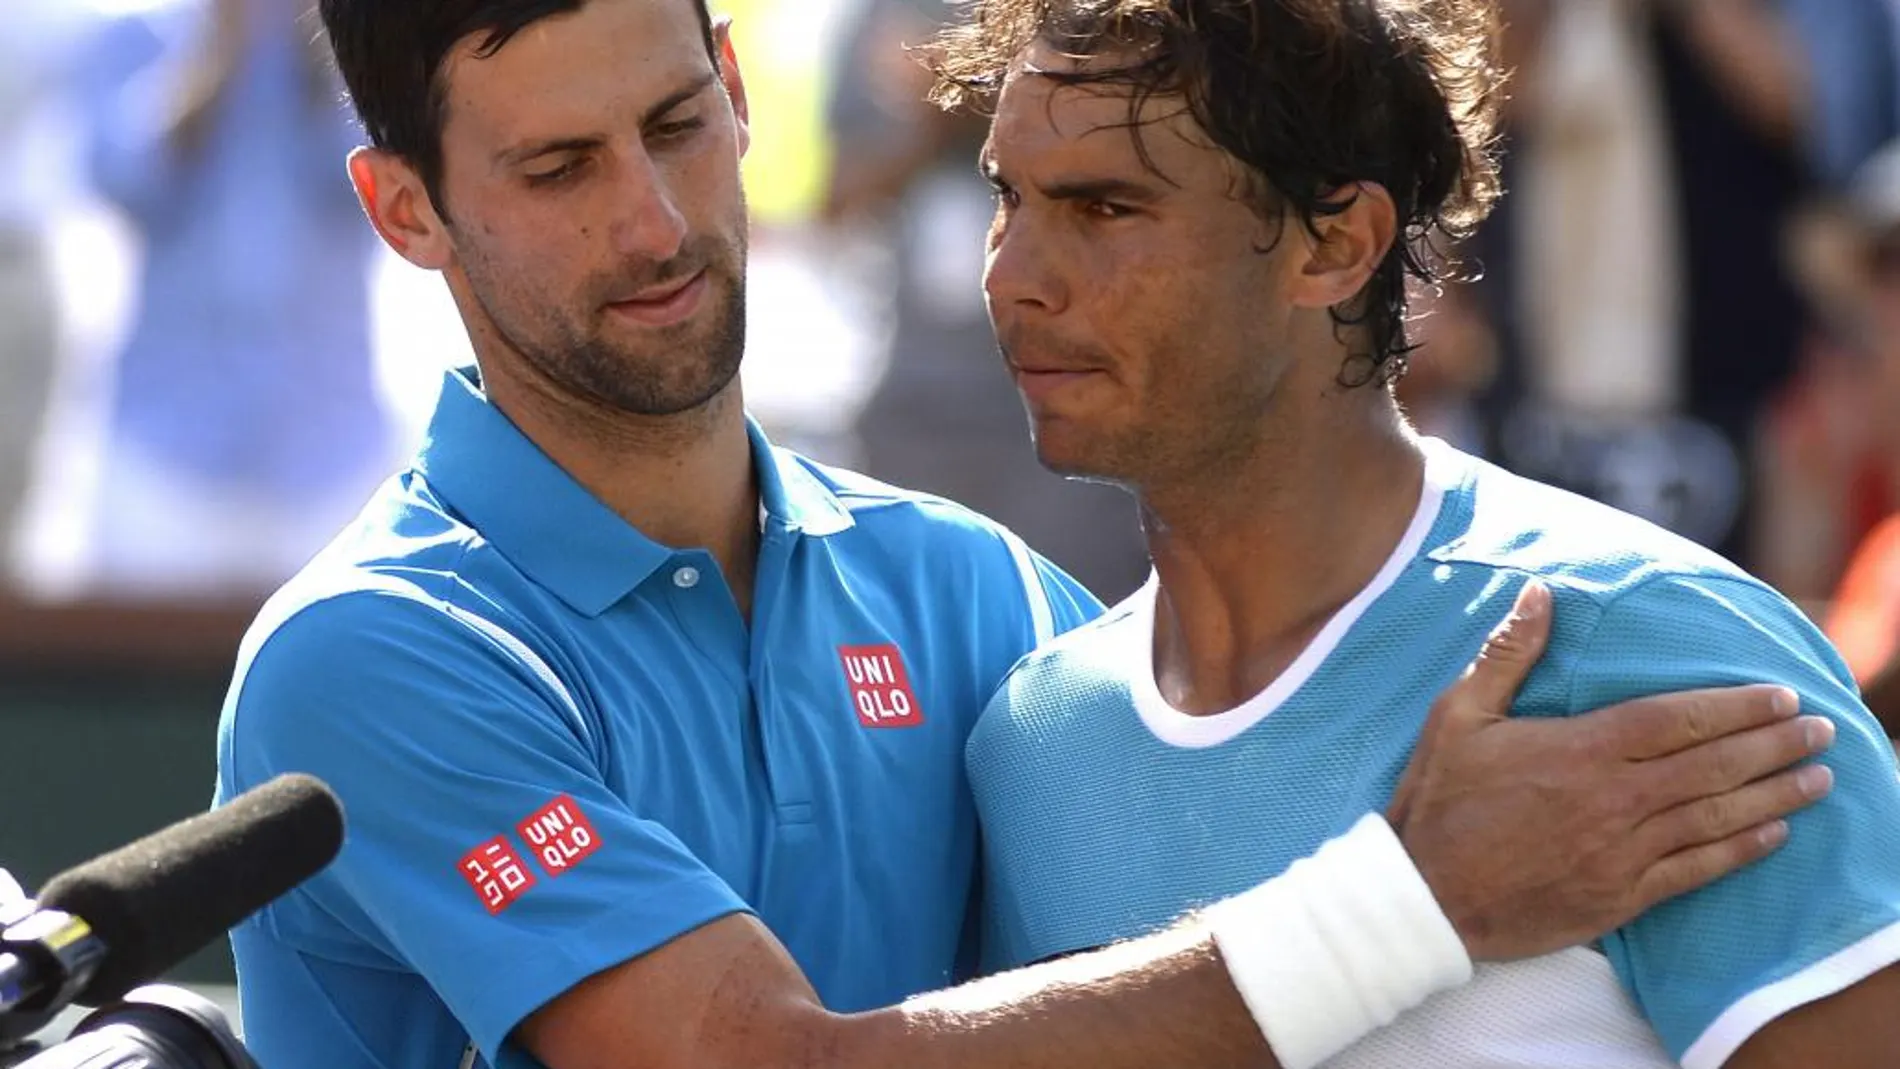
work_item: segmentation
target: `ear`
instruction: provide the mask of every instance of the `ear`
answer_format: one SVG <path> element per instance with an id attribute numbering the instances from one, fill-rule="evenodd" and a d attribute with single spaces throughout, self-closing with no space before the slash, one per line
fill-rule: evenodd
<path id="1" fill-rule="evenodd" d="M 428 196 L 420 176 L 409 163 L 382 149 L 359 147 L 347 157 L 350 177 L 362 207 L 372 226 L 393 250 L 414 265 L 429 270 L 441 270 L 453 262 L 453 248 L 448 228 Z"/>
<path id="2" fill-rule="evenodd" d="M 740 155 L 745 155 L 750 145 L 749 120 L 749 107 L 744 84 L 731 36 L 732 18 L 724 15 L 715 18 L 712 29 L 719 60 L 719 76 L 731 102 L 737 123 L 737 133 Z"/>
<path id="3" fill-rule="evenodd" d="M 1397 229 L 1396 207 L 1388 191 L 1378 183 L 1360 182 L 1341 190 L 1332 200 L 1345 206 L 1336 213 L 1317 217 L 1311 230 L 1298 228 L 1305 241 L 1306 255 L 1298 267 L 1289 295 L 1295 306 L 1317 309 L 1335 307 L 1358 296 L 1393 246 Z"/>

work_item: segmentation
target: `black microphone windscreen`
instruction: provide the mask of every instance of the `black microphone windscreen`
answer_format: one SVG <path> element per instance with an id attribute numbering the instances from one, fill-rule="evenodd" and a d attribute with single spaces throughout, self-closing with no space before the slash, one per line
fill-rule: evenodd
<path id="1" fill-rule="evenodd" d="M 48 883 L 39 897 L 40 906 L 63 911 L 83 919 L 106 945 L 106 959 L 75 1001 L 92 1006 L 115 1000 L 132 988 L 151 981 L 273 900 L 323 869 L 339 852 L 343 838 L 343 811 L 333 792 L 320 780 L 301 773 L 278 777 L 222 805 L 61 873 Z"/>

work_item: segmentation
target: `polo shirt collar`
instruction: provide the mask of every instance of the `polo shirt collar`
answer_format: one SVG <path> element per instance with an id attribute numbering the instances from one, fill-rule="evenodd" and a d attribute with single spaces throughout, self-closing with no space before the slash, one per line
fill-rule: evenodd
<path id="1" fill-rule="evenodd" d="M 593 618 L 620 601 L 670 560 L 676 550 L 652 541 L 597 499 L 531 441 L 483 394 L 475 368 L 448 371 L 415 467 L 446 502 L 518 569 L 579 613 Z M 758 425 L 748 417 L 748 430 L 760 485 L 762 522 L 811 536 L 826 536 L 852 527 L 851 514 L 824 483 L 794 459 L 773 448 Z"/>
<path id="2" fill-rule="evenodd" d="M 786 530 L 814 537 L 824 537 L 852 528 L 854 521 L 851 514 L 830 488 L 796 458 L 772 446 L 756 421 L 748 418 L 748 427 L 759 485 L 762 525 L 772 524 Z"/>

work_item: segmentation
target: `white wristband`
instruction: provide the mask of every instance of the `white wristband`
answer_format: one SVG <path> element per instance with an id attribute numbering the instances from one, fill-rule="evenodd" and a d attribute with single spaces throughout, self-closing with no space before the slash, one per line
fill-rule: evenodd
<path id="1" fill-rule="evenodd" d="M 1329 842 L 1278 877 L 1208 908 L 1203 915 L 1236 987 L 1284 1069 L 1310 1069 L 1435 993 L 1467 982 L 1473 971 L 1466 949 L 1392 829 L 1379 815 L 1368 815 L 1349 832 Z"/>

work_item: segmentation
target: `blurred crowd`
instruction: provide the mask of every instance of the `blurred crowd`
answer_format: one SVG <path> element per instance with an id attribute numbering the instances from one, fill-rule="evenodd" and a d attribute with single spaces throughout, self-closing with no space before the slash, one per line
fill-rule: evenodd
<path id="1" fill-rule="evenodd" d="M 1499 214 L 1452 256 L 1468 280 L 1420 294 L 1404 398 L 1420 427 L 1512 468 L 1641 514 L 1737 559 L 1821 617 L 1863 679 L 1887 666 L 1900 630 L 1900 386 L 1900 0 L 1504 0 L 1513 83 L 1505 109 L 1506 198 Z M 359 216 L 341 162 L 358 137 L 300 0 L 10 0 L 0 30 L 0 515 L 7 586 L 16 598 L 184 601 L 256 597 L 305 561 L 414 445 L 443 368 L 468 358 L 443 287 L 383 251 Z M 1035 465 L 1012 386 L 1000 370 L 978 287 L 991 192 L 972 166 L 983 125 L 924 105 L 928 78 L 908 52 L 955 10 L 946 0 L 714 0 L 729 15 L 751 92 L 754 142 L 746 167 L 754 221 L 747 390 L 752 409 L 787 444 L 901 484 L 939 492 L 999 518 L 1111 600 L 1146 576 L 1132 504 L 1117 490 L 1056 479 Z"/>

